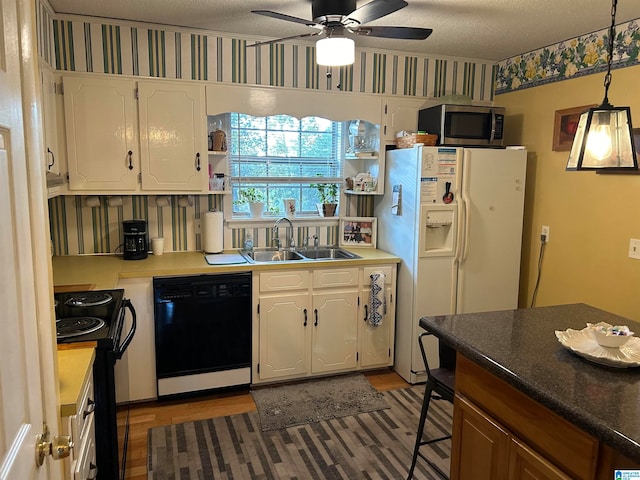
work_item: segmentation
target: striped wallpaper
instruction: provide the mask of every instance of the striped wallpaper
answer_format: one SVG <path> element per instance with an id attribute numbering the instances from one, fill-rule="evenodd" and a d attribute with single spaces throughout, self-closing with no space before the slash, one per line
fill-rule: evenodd
<path id="1" fill-rule="evenodd" d="M 163 237 L 165 251 L 202 251 L 202 235 L 195 233 L 195 220 L 204 218 L 204 212 L 222 210 L 221 197 L 216 195 L 193 196 L 193 205 L 183 207 L 179 205 L 179 196 L 170 196 L 169 206 L 163 207 L 156 206 L 155 196 L 124 196 L 121 206 L 109 207 L 106 196 L 100 196 L 100 207 L 87 207 L 85 201 L 87 196 L 59 196 L 49 200 L 49 215 L 51 234 L 55 255 L 107 254 L 122 252 L 123 237 L 122 220 L 139 219 L 147 220 L 149 238 Z M 255 246 L 266 246 L 272 243 L 272 221 L 266 225 L 236 224 L 225 232 L 225 249 L 242 247 L 246 234 L 252 235 Z M 318 225 L 313 222 L 305 222 L 302 218 L 295 222 L 295 237 L 297 245 L 302 245 L 304 240 L 314 235 L 320 239 L 321 244 L 338 244 L 338 223 Z"/>
<path id="2" fill-rule="evenodd" d="M 465 94 L 478 101 L 492 101 L 494 88 L 494 62 L 484 60 L 443 58 L 387 51 L 371 51 L 357 48 L 355 65 L 336 68 L 319 67 L 315 62 L 315 47 L 307 44 L 275 44 L 247 47 L 247 40 L 215 32 L 195 33 L 189 30 L 144 24 L 108 22 L 102 19 L 64 15 L 55 16 L 48 8 L 41 6 L 38 10 L 39 29 L 38 39 L 43 59 L 57 70 L 104 73 L 109 74 L 250 84 L 325 90 L 337 90 L 390 95 L 435 97 L 452 94 Z"/>

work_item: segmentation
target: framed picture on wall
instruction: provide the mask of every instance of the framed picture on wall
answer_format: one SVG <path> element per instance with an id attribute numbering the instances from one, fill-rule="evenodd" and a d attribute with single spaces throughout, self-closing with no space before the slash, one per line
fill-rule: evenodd
<path id="1" fill-rule="evenodd" d="M 595 105 L 588 105 L 584 106 L 560 110 L 556 110 L 555 115 L 554 130 L 552 151 L 570 151 L 577 128 L 580 116 L 584 112 L 590 108 L 597 106 Z"/>
<path id="2" fill-rule="evenodd" d="M 377 217 L 341 217 L 340 223 L 339 246 L 367 247 L 376 248 L 377 221 Z"/>

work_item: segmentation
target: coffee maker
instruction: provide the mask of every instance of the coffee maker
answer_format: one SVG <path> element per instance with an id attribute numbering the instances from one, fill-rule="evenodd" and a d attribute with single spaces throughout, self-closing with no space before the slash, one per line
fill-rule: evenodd
<path id="1" fill-rule="evenodd" d="M 123 260 L 135 260 L 147 258 L 149 241 L 148 243 L 147 221 L 142 219 L 136 219 L 132 220 L 127 220 L 123 221 L 124 244 L 123 255 Z"/>

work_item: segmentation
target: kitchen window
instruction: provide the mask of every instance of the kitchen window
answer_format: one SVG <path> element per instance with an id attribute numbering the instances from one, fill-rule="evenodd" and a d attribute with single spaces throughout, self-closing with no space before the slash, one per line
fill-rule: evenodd
<path id="1" fill-rule="evenodd" d="M 295 198 L 298 214 L 317 215 L 318 191 L 310 185 L 317 183 L 341 183 L 342 173 L 342 149 L 343 123 L 312 116 L 299 119 L 288 115 L 274 115 L 262 117 L 239 113 L 216 116 L 228 134 L 227 143 L 233 202 L 233 216 L 241 216 L 248 212 L 248 207 L 238 203 L 240 189 L 253 187 L 262 194 L 265 205 L 265 214 L 283 215 L 283 199 Z"/>

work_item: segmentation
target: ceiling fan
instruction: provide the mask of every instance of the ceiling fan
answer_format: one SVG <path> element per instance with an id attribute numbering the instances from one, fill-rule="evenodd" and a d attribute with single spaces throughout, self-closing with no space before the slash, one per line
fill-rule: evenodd
<path id="1" fill-rule="evenodd" d="M 354 42 L 347 34 L 363 35 L 373 37 L 400 39 L 421 40 L 425 39 L 432 33 L 432 29 L 412 27 L 382 26 L 365 26 L 365 24 L 390 14 L 408 5 L 405 0 L 374 0 L 356 9 L 356 0 L 312 0 L 312 12 L 313 20 L 307 20 L 277 12 L 266 10 L 252 10 L 253 13 L 304 25 L 317 31 L 252 44 L 247 46 L 255 46 L 276 43 L 286 40 L 317 36 L 321 36 L 316 45 L 316 62 L 320 65 L 338 66 L 352 64 L 354 60 Z"/>

